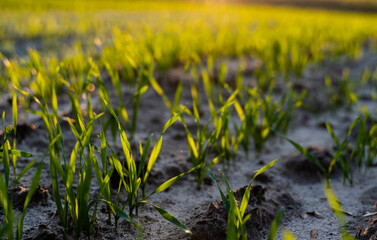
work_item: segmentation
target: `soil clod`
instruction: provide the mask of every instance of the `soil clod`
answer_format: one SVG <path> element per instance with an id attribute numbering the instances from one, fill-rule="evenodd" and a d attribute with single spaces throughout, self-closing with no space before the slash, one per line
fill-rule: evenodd
<path id="1" fill-rule="evenodd" d="M 294 204 L 292 197 L 282 196 L 281 194 L 274 199 L 270 198 L 267 198 L 265 194 L 267 190 L 258 185 L 251 188 L 250 199 L 244 215 L 251 214 L 251 218 L 246 222 L 246 226 L 248 237 L 248 239 L 261 239 L 265 238 L 267 233 L 278 210 L 282 207 L 286 207 L 284 203 Z M 227 217 L 227 213 L 223 206 L 222 202 L 212 202 L 204 212 L 194 216 L 194 224 L 191 229 L 193 233 L 192 239 L 199 240 L 215 240 L 226 239 Z M 238 203 L 240 204 L 247 186 L 245 186 L 233 192 Z M 285 199 L 282 203 L 279 201 Z M 284 201 L 288 199 L 293 201 Z M 291 213 L 287 210 L 288 215 Z"/>
<path id="2" fill-rule="evenodd" d="M 21 186 L 19 186 L 14 189 L 9 191 L 9 195 L 11 195 L 12 193 L 13 199 L 13 206 L 21 210 L 23 208 L 29 189 L 25 188 Z M 40 186 L 36 189 L 36 190 L 31 200 L 29 207 L 30 209 L 30 205 L 42 202 L 46 202 L 48 198 L 49 194 L 48 190 L 44 189 Z"/>
<path id="3" fill-rule="evenodd" d="M 321 181 L 319 180 L 322 173 L 321 169 L 314 163 L 310 160 L 304 156 L 300 154 L 301 155 L 295 155 L 290 158 L 285 164 L 284 175 L 292 179 L 296 182 L 300 184 L 309 184 Z M 322 166 L 326 169 L 328 168 L 331 162 L 333 157 L 330 151 L 327 149 L 322 148 L 318 146 L 309 146 L 307 149 L 309 153 L 310 153 L 319 161 Z M 337 173 L 336 168 L 334 168 L 334 173 Z"/>
<path id="4" fill-rule="evenodd" d="M 377 217 L 373 217 L 375 218 L 370 219 L 366 225 L 367 226 L 358 226 L 357 231 L 356 238 L 360 240 L 377 240 Z"/>

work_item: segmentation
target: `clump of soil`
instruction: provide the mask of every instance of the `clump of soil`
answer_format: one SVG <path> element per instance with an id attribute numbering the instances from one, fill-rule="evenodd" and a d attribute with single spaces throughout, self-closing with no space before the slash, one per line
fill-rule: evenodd
<path id="1" fill-rule="evenodd" d="M 265 238 L 278 210 L 282 207 L 287 207 L 287 205 L 296 205 L 296 209 L 299 209 L 299 204 L 295 202 L 291 196 L 287 193 L 281 194 L 276 197 L 276 199 L 266 199 L 265 193 L 267 190 L 259 185 L 251 187 L 250 200 L 245 212 L 245 216 L 251 213 L 251 218 L 246 223 L 246 228 L 248 236 L 248 239 L 261 239 Z M 227 217 L 227 213 L 221 202 L 212 202 L 205 211 L 195 216 L 193 221 L 194 223 L 191 229 L 193 233 L 192 239 L 199 240 L 215 240 L 226 239 Z M 239 204 L 240 204 L 247 186 L 246 186 L 233 192 L 235 197 Z"/>
<path id="2" fill-rule="evenodd" d="M 22 210 L 28 193 L 29 191 L 30 190 L 21 186 L 19 186 L 14 189 L 9 191 L 8 195 L 12 195 L 13 203 L 13 207 L 17 208 L 21 210 Z M 33 204 L 44 203 L 47 201 L 49 194 L 48 190 L 44 189 L 40 186 L 36 189 L 36 190 L 30 202 L 31 206 Z"/>
<path id="3" fill-rule="evenodd" d="M 314 183 L 319 182 L 321 177 L 322 173 L 321 169 L 314 163 L 303 155 L 299 154 L 299 155 L 295 154 L 290 158 L 287 161 L 284 165 L 284 175 L 292 179 L 296 182 L 300 184 L 310 184 Z M 309 146 L 306 150 L 316 158 L 317 158 L 321 165 L 327 170 L 332 160 L 333 156 L 329 150 L 318 146 Z M 334 168 L 334 173 L 336 173 L 336 168 Z"/>
<path id="4" fill-rule="evenodd" d="M 254 181 L 255 181 L 265 184 L 272 183 L 274 178 L 270 175 L 264 172 L 265 173 L 260 174 L 256 177 L 255 177 Z M 248 175 L 250 174 L 248 174 L 244 176 L 250 177 Z M 252 177 L 254 177 L 253 175 Z"/>
<path id="5" fill-rule="evenodd" d="M 356 237 L 357 239 L 362 240 L 377 240 L 377 217 L 372 217 L 374 218 L 370 219 L 366 225 L 367 226 L 358 226 Z"/>
<path id="6" fill-rule="evenodd" d="M 37 129 L 37 126 L 33 124 L 28 124 L 24 123 L 22 124 L 18 124 L 16 127 L 16 137 L 17 143 L 20 143 L 27 137 L 35 130 Z M 10 141 L 13 141 L 14 134 L 14 130 L 13 128 L 9 136 Z M 4 133 L 1 129 L 0 133 L 0 137 L 2 137 Z M 1 139 L 1 144 L 3 141 L 3 139 Z"/>

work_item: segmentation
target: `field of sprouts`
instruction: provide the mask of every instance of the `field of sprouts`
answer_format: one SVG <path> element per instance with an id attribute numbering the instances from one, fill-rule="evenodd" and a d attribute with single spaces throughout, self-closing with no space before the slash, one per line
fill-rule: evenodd
<path id="1" fill-rule="evenodd" d="M 117 0 L 37 1 L 0 1 L 0 239 L 192 239 L 201 240 L 268 239 L 308 239 L 313 240 L 344 239 L 377 240 L 377 11 L 373 1 L 363 0 L 363 12 L 351 11 L 357 1 L 334 1 L 351 7 L 345 10 L 290 7 L 204 1 L 152 1 L 148 2 Z"/>

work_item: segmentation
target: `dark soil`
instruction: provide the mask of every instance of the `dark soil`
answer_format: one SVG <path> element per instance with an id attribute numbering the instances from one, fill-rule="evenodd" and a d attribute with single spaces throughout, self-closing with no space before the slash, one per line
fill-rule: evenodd
<path id="1" fill-rule="evenodd" d="M 250 200 L 245 212 L 245 216 L 251 213 L 251 218 L 247 221 L 246 226 L 248 239 L 262 239 L 266 237 L 273 220 L 278 210 L 282 207 L 289 210 L 285 214 L 285 219 L 287 222 L 294 212 L 299 212 L 300 204 L 294 201 L 289 193 L 277 193 L 275 199 L 265 197 L 265 191 L 269 191 L 259 185 L 257 185 L 252 187 L 250 195 Z M 222 202 L 215 201 L 209 204 L 209 205 L 205 211 L 199 214 L 194 216 L 193 220 L 194 224 L 192 228 L 193 236 L 192 234 L 192 239 L 199 240 L 215 240 L 226 239 L 227 219 L 227 213 Z M 233 192 L 236 200 L 240 203 L 247 187 L 246 186 Z"/>
<path id="2" fill-rule="evenodd" d="M 286 161 L 284 165 L 285 167 L 284 174 L 288 177 L 293 179 L 296 183 L 303 184 L 308 184 L 316 182 L 320 182 L 321 178 L 324 178 L 323 173 L 319 167 L 313 162 L 304 156 L 300 154 L 299 155 L 295 154 Z M 317 159 L 318 159 L 321 165 L 326 169 L 328 169 L 333 157 L 331 152 L 327 149 L 317 146 L 309 146 L 307 149 L 309 153 L 313 155 Z"/>
<path id="3" fill-rule="evenodd" d="M 240 203 L 246 186 L 257 170 L 274 159 L 279 159 L 276 165 L 255 179 L 248 207 L 245 214 L 251 214 L 251 219 L 246 223 L 249 239 L 264 239 L 278 210 L 283 207 L 285 209 L 277 239 L 281 240 L 281 230 L 290 229 L 298 239 L 341 239 L 338 222 L 328 203 L 320 180 L 323 176 L 319 168 L 312 162 L 298 153 L 292 145 L 276 137 L 266 142 L 264 150 L 257 156 L 252 149 L 247 156 L 240 148 L 234 161 L 229 164 L 221 163 L 213 167 L 213 172 L 220 167 L 234 188 L 236 197 Z M 108 222 L 107 208 L 104 204 L 100 204 L 94 229 L 91 238 L 96 240 L 103 239 L 136 239 L 138 234 L 143 235 L 144 239 L 226 239 L 227 214 L 223 207 L 218 189 L 210 178 L 206 177 L 201 189 L 197 189 L 193 174 L 188 174 L 166 191 L 154 195 L 148 200 L 166 210 L 191 229 L 193 236 L 187 235 L 175 226 L 162 218 L 152 207 L 144 205 L 139 208 L 139 216 L 134 219 L 144 227 L 140 233 L 131 225 L 124 220 L 119 220 L 118 233 L 114 228 L 114 221 Z M 358 109 L 350 109 L 340 108 L 329 111 L 326 106 L 326 96 L 319 94 L 320 103 L 324 105 L 319 108 L 320 113 L 301 109 L 292 121 L 291 128 L 286 132 L 287 137 L 305 147 L 327 168 L 331 161 L 334 153 L 333 142 L 324 125 L 326 121 L 330 122 L 334 129 L 336 135 L 343 139 L 352 121 L 357 117 Z M 365 225 L 359 224 L 359 231 L 356 226 L 362 216 L 373 210 L 373 206 L 377 200 L 377 188 L 376 184 L 377 168 L 373 168 L 354 170 L 354 185 L 344 184 L 340 170 L 336 168 L 331 183 L 344 210 L 350 213 L 347 218 L 350 225 L 349 230 L 352 235 L 364 239 L 362 234 L 369 238 L 375 234 L 375 221 L 365 218 Z M 48 157 L 46 159 L 40 183 L 41 187 L 37 192 L 26 212 L 23 239 L 63 239 L 63 231 L 51 193 L 51 182 Z M 161 152 L 151 173 L 146 192 L 150 193 L 162 183 L 170 178 L 187 171 L 193 167 L 189 157 L 185 130 L 182 124 L 177 122 L 168 129 L 164 135 Z M 164 124 L 170 117 L 170 113 L 157 93 L 151 87 L 142 97 L 136 134 L 130 142 L 135 160 L 140 161 L 138 150 L 139 140 L 143 145 L 149 136 L 153 134 L 152 148 Z M 33 160 L 40 161 L 48 146 L 47 133 L 40 118 L 31 114 L 23 113 L 20 108 L 17 132 L 17 149 L 34 154 L 32 159 L 17 158 L 17 173 Z M 189 89 L 189 77 L 182 73 L 182 68 L 162 75 L 158 79 L 166 84 L 162 86 L 170 99 L 174 99 L 174 89 L 177 81 L 183 81 L 184 85 L 181 102 L 189 107 L 192 100 Z M 305 83 L 303 87 L 314 95 L 320 88 L 316 87 L 317 81 L 327 75 L 327 70 L 314 67 L 305 72 L 304 77 L 295 79 Z M 33 174 L 27 174 L 21 180 L 20 187 L 12 191 L 16 214 L 20 214 Z M 76 140 L 67 122 L 59 121 L 62 128 L 67 160 Z M 359 61 L 355 61 L 354 68 L 350 69 L 352 76 L 357 76 L 363 69 L 365 59 L 375 63 L 377 58 L 367 54 Z M 106 137 L 121 161 L 125 161 L 118 135 L 114 141 L 109 132 Z M 59 106 L 61 116 L 69 116 L 71 112 L 65 95 L 60 95 Z M 89 197 L 90 201 L 96 198 L 100 190 L 94 173 Z M 0 103 L 0 111 L 6 110 L 6 125 L 12 125 L 11 105 Z M 363 102 L 372 114 L 377 108 L 376 101 L 366 97 Z M 208 106 L 202 92 L 203 104 L 201 108 L 204 120 L 209 118 Z M 99 97 L 96 91 L 93 95 L 94 112 L 99 113 Z M 116 106 L 117 98 L 114 89 L 109 87 L 111 104 Z M 187 117 L 188 128 L 194 133 L 197 127 L 193 119 Z M 96 126 L 93 133 L 93 144 L 99 146 L 100 140 L 96 137 L 100 129 Z M 237 68 L 230 63 L 234 60 L 229 60 L 229 83 Z M 113 187 L 118 187 L 119 179 L 115 170 L 111 179 Z M 69 226 L 68 239 L 75 239 L 74 226 Z M 122 190 L 119 201 L 124 204 L 126 197 Z M 128 86 L 124 86 L 125 98 L 130 95 Z M 78 181 L 76 176 L 72 185 L 77 186 Z M 234 112 L 231 119 L 237 121 L 237 116 Z M 132 106 L 127 109 L 132 117 Z M 306 103 L 315 107 L 316 102 Z M 80 238 L 87 238 L 85 231 Z M 116 196 L 114 188 L 113 196 L 115 202 Z M 65 187 L 59 182 L 61 190 Z M 0 210 L 0 222 L 3 216 Z M 247 71 L 252 72 L 252 65 Z M 36 170 L 33 166 L 31 173 Z"/>
<path id="4" fill-rule="evenodd" d="M 12 196 L 13 203 L 13 207 L 17 208 L 20 210 L 22 210 L 24 206 L 24 203 L 28 194 L 29 190 L 29 189 L 19 186 L 12 190 L 11 191 L 10 189 L 8 194 Z M 29 207 L 32 207 L 32 205 L 41 203 L 43 204 L 47 204 L 47 199 L 49 198 L 49 194 L 48 190 L 44 189 L 43 189 L 40 185 L 36 190 L 29 204 L 30 204 Z"/>
<path id="5" fill-rule="evenodd" d="M 377 240 L 377 217 L 372 217 L 365 226 L 359 226 L 357 231 L 356 238 L 360 240 Z"/>

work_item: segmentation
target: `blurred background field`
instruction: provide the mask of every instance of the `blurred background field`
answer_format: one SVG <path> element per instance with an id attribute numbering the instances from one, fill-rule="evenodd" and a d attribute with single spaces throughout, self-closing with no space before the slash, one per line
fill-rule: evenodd
<path id="1" fill-rule="evenodd" d="M 42 60 L 46 64 L 71 57 L 84 59 L 90 56 L 100 63 L 106 61 L 113 66 L 120 65 L 124 68 L 135 70 L 144 63 L 155 62 L 159 70 L 166 70 L 178 65 L 190 62 L 199 62 L 204 57 L 239 57 L 243 56 L 261 59 L 269 71 L 284 71 L 286 75 L 292 72 L 299 74 L 309 62 L 321 62 L 326 57 L 337 57 L 345 55 L 352 57 L 360 57 L 365 48 L 375 51 L 377 30 L 376 15 L 359 12 L 347 12 L 279 7 L 228 2 L 216 4 L 210 2 L 182 1 L 152 1 L 148 2 L 138 1 L 35 1 L 24 0 L 20 1 L 0 1 L 0 51 L 5 58 L 16 63 L 12 65 L 24 65 L 30 58 L 29 50 L 34 49 L 42 56 L 48 56 Z M 7 77 L 2 70 L 2 80 Z M 376 1 L 364 1 L 372 5 Z M 357 1 L 346 1 L 352 5 Z M 313 3 L 318 1 L 299 1 Z"/>
<path id="2" fill-rule="evenodd" d="M 339 240 L 346 222 L 338 220 L 343 228 L 339 231 L 336 218 L 326 201 L 319 175 L 329 181 L 333 176 L 336 193 L 355 214 L 349 214 L 350 227 L 346 229 L 356 236 L 356 216 L 362 216 L 372 204 L 349 198 L 350 194 L 369 196 L 363 193 L 375 192 L 374 169 L 364 179 L 363 170 L 374 166 L 377 154 L 376 122 L 377 76 L 377 0 L 252 0 L 134 1 L 112 0 L 108 1 L 90 0 L 65 1 L 41 0 L 0 1 L 0 109 L 4 111 L 3 125 L 13 125 L 0 131 L 6 145 L 12 151 L 8 135 L 13 137 L 13 152 L 2 154 L 6 183 L 1 185 L 5 195 L 11 174 L 15 177 L 28 162 L 22 158 L 17 166 L 16 150 L 23 149 L 40 159 L 43 152 L 49 153 L 50 169 L 40 166 L 41 185 L 54 195 L 54 203 L 50 198 L 46 208 L 41 207 L 42 217 L 34 220 L 39 211 L 30 212 L 32 221 L 25 221 L 25 229 L 38 239 L 39 225 L 58 236 L 79 238 L 82 231 L 89 236 L 97 221 L 105 226 L 94 239 L 122 238 L 108 219 L 119 219 L 119 213 L 111 207 L 118 206 L 130 213 L 121 215 L 129 222 L 133 218 L 145 228 L 139 232 L 127 225 L 119 226 L 129 239 L 144 233 L 146 238 L 181 239 L 191 228 L 199 239 L 210 231 L 201 226 L 203 214 L 209 214 L 207 206 L 220 199 L 216 187 L 206 175 L 208 169 L 214 166 L 223 168 L 232 186 L 243 187 L 251 180 L 251 170 L 260 168 L 272 159 L 281 158 L 262 184 L 276 196 L 282 192 L 284 201 L 271 209 L 268 219 L 260 225 L 264 232 L 256 230 L 260 237 L 267 232 L 280 205 L 288 204 L 284 226 L 300 238 L 307 237 L 308 229 L 317 228 L 321 239 L 330 234 Z M 145 207 L 147 198 L 144 191 L 184 172 L 189 176 L 174 191 L 151 198 L 183 221 L 189 228 L 165 214 L 164 218 L 185 231 L 179 232 L 165 221 L 160 222 L 151 207 Z M 103 198 L 108 201 L 97 215 L 87 200 Z M 280 137 L 297 141 L 295 148 L 305 156 L 293 156 L 297 151 L 287 142 L 273 140 Z M 9 210 L 10 225 L 4 225 L 10 240 L 13 233 L 12 222 L 13 212 Z M 149 146 L 158 134 L 157 147 L 146 161 Z M 179 120 L 181 125 L 173 125 L 165 135 L 164 122 L 172 123 Z M 308 158 L 308 150 L 318 155 L 321 162 Z M 75 226 L 69 226 L 68 209 L 75 218 Z M 21 183 L 28 185 L 32 179 L 26 173 Z M 226 227 L 212 232 L 226 235 Z M 65 154 L 72 156 L 68 170 Z M 56 225 L 46 224 L 52 215 Z M 326 217 L 317 217 L 314 208 Z M 227 219 L 220 214 L 217 223 Z M 118 173 L 117 178 L 110 178 L 113 171 Z M 75 161 L 78 149 L 81 161 Z M 162 133 L 167 143 L 162 147 Z M 347 183 L 364 186 L 352 188 Z M 12 154 L 12 163 L 5 161 Z M 335 193 L 327 192 L 336 201 Z M 153 193 L 167 189 L 166 185 Z M 212 227 L 210 219 L 205 227 Z M 92 173 L 92 162 L 97 181 Z M 99 186 L 107 192 L 98 192 Z M 65 203 L 64 212 L 59 205 Z M 110 189 L 115 186 L 117 195 Z M 353 171 L 356 165 L 361 171 Z M 315 222 L 308 214 L 317 218 Z M 126 191 L 120 191 L 123 184 Z M 9 171 L 12 164 L 14 172 Z M 148 182 L 149 172 L 152 180 Z"/>

